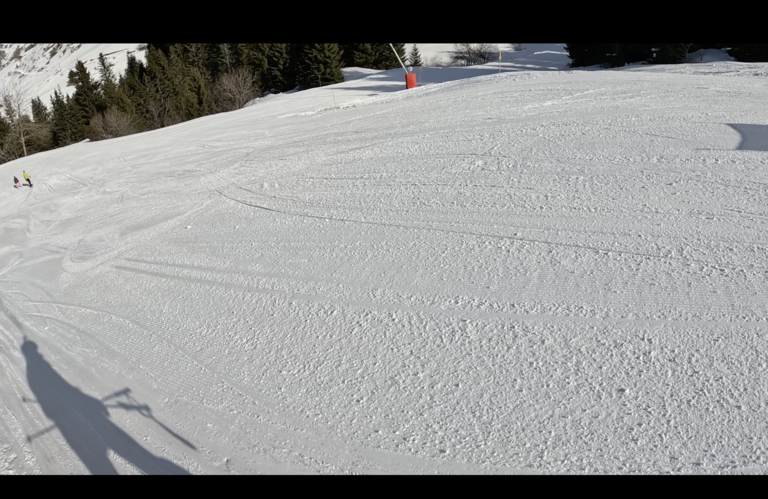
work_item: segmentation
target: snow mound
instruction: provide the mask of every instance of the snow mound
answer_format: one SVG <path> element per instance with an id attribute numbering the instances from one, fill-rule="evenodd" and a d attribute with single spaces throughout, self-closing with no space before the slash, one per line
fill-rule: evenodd
<path id="1" fill-rule="evenodd" d="M 735 59 L 724 50 L 712 49 L 702 49 L 687 55 L 686 62 L 689 63 L 710 63 L 728 61 L 735 61 Z"/>

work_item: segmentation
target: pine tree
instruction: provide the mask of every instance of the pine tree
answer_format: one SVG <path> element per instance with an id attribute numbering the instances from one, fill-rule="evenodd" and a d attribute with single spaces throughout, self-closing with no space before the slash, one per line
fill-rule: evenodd
<path id="1" fill-rule="evenodd" d="M 399 43 L 394 44 L 384 43 L 358 43 L 356 44 L 345 44 L 351 52 L 345 58 L 346 63 L 358 67 L 386 70 L 400 67 L 399 55 L 401 61 L 405 64 L 407 59 L 405 51 L 405 43 Z M 391 47 L 394 46 L 397 56 Z"/>
<path id="2" fill-rule="evenodd" d="M 147 44 L 147 51 L 154 49 L 160 50 L 167 57 L 170 53 L 170 46 L 174 44 L 154 44 L 151 43 Z"/>
<path id="3" fill-rule="evenodd" d="M 74 142 L 74 136 L 72 128 L 71 112 L 70 107 L 70 99 L 68 95 L 65 99 L 62 95 L 60 89 L 56 89 L 51 99 L 52 110 L 51 113 L 51 123 L 52 143 L 53 147 L 62 147 Z"/>
<path id="4" fill-rule="evenodd" d="M 192 68 L 196 68 L 211 81 L 213 80 L 217 67 L 215 55 L 210 53 L 209 46 L 212 45 L 216 48 L 216 44 L 175 44 L 171 47 L 176 47 L 176 50 L 183 55 L 183 61 L 185 66 Z"/>
<path id="5" fill-rule="evenodd" d="M 378 57 L 376 63 L 377 67 L 374 69 L 379 69 L 386 70 L 401 67 L 400 60 L 404 63 L 406 59 L 405 48 L 405 43 L 399 43 L 391 44 L 387 43 L 385 44 L 377 44 L 377 53 Z M 391 50 L 393 45 L 397 55 Z"/>
<path id="6" fill-rule="evenodd" d="M 147 94 L 145 85 L 143 83 L 146 72 L 146 68 L 143 63 L 137 60 L 133 55 L 129 55 L 127 61 L 126 72 L 119 78 L 118 87 L 121 95 L 124 96 L 125 102 L 123 111 L 133 116 L 135 120 L 136 127 L 140 130 L 147 130 L 149 121 L 147 121 L 148 111 L 146 105 Z"/>
<path id="7" fill-rule="evenodd" d="M 168 58 L 159 48 L 149 48 L 146 57 L 146 72 L 142 80 L 145 91 L 144 102 L 146 109 L 146 119 L 151 128 L 159 128 L 180 122 L 181 120 L 176 111 L 177 93 L 173 75 Z"/>
<path id="8" fill-rule="evenodd" d="M 199 71 L 199 66 L 195 65 L 187 66 L 184 56 L 184 50 L 181 44 L 174 44 L 170 50 L 170 54 L 168 58 L 168 72 L 167 76 L 170 83 L 166 88 L 169 94 L 172 95 L 172 102 L 175 109 L 182 121 L 192 119 L 200 116 L 197 106 L 197 97 L 195 93 L 189 73 L 189 69 L 193 68 Z M 200 62 L 205 63 L 205 60 L 194 62 Z"/>
<path id="9" fill-rule="evenodd" d="M 266 62 L 267 44 L 259 43 L 251 43 L 247 44 L 237 44 L 237 50 L 238 58 L 241 65 L 251 68 L 255 73 L 260 74 L 266 71 Z"/>
<path id="10" fill-rule="evenodd" d="M 343 82 L 344 78 L 341 69 L 343 67 L 342 58 L 342 53 L 336 43 L 316 43 L 314 44 L 306 44 L 303 49 L 300 59 L 301 62 L 297 68 L 297 82 L 302 89 L 312 88 L 322 86 Z"/>
<path id="11" fill-rule="evenodd" d="M 11 126 L 4 117 L 0 114 L 0 146 L 5 143 L 6 137 L 11 131 Z"/>
<path id="12" fill-rule="evenodd" d="M 415 43 L 409 52 L 408 57 L 408 64 L 411 66 L 418 67 L 422 66 L 423 63 L 420 56 L 420 52 L 417 45 Z"/>
<path id="13" fill-rule="evenodd" d="M 212 114 L 215 110 L 212 88 L 209 78 L 198 68 L 189 68 L 188 73 L 188 91 L 191 104 L 190 110 L 187 114 L 188 119 L 191 119 Z"/>
<path id="14" fill-rule="evenodd" d="M 114 73 L 112 69 L 113 64 L 109 63 L 101 52 L 98 58 L 100 78 L 100 84 L 102 96 L 106 107 L 117 107 L 119 99 L 118 94 L 118 87 Z"/>
<path id="15" fill-rule="evenodd" d="M 69 76 L 69 83 L 75 86 L 75 91 L 72 97 L 72 110 L 74 122 L 72 131 L 75 141 L 80 141 L 86 138 L 89 133 L 89 124 L 91 119 L 97 112 L 101 112 L 105 110 L 105 106 L 100 94 L 100 86 L 98 82 L 93 81 L 87 69 L 82 61 L 78 61 L 74 70 L 70 71 Z"/>
<path id="16" fill-rule="evenodd" d="M 39 97 L 37 97 L 31 100 L 32 109 L 32 113 L 34 122 L 40 124 L 49 124 L 51 120 L 50 112 Z"/>
<path id="17" fill-rule="evenodd" d="M 654 44 L 650 43 L 630 43 L 626 44 L 618 44 L 616 62 L 616 66 L 625 66 L 623 65 L 639 62 L 647 62 L 653 60 L 653 52 Z"/>
<path id="18" fill-rule="evenodd" d="M 266 52 L 266 70 L 260 77 L 266 89 L 270 90 L 275 89 L 282 92 L 293 88 L 295 81 L 291 74 L 291 61 L 289 44 L 283 43 L 273 43 L 271 44 L 265 44 Z"/>
<path id="19" fill-rule="evenodd" d="M 377 52 L 375 48 L 376 44 L 364 43 L 360 43 L 356 44 L 352 44 L 354 53 L 353 58 L 353 65 L 356 67 L 376 69 L 377 61 Z"/>
<path id="20" fill-rule="evenodd" d="M 149 92 L 149 103 L 152 113 L 152 119 L 156 126 L 166 126 L 210 114 L 213 110 L 213 104 L 210 81 L 206 66 L 207 61 L 203 57 L 204 53 L 200 44 L 185 47 L 181 44 L 175 44 L 170 47 L 167 58 L 161 51 L 154 49 L 150 50 L 147 56 L 148 68 L 146 81 Z"/>
<path id="21" fill-rule="evenodd" d="M 359 44 L 343 43 L 338 44 L 340 50 L 342 51 L 342 61 L 345 67 L 351 67 L 355 66 L 354 57 L 356 50 L 356 46 Z"/>
<path id="22" fill-rule="evenodd" d="M 255 75 L 259 83 L 257 90 L 258 95 L 261 95 L 264 89 L 263 79 L 267 68 L 265 44 L 237 44 L 237 55 L 240 65 L 244 66 L 252 70 Z"/>
<path id="23" fill-rule="evenodd" d="M 580 67 L 598 65 L 606 65 L 611 66 L 615 64 L 616 58 L 617 44 L 613 43 L 571 43 L 564 46 L 571 60 L 570 67 Z"/>
<path id="24" fill-rule="evenodd" d="M 728 53 L 738 61 L 743 62 L 768 62 L 768 43 L 739 43 L 735 44 L 728 44 L 731 49 Z"/>
<path id="25" fill-rule="evenodd" d="M 693 44 L 691 43 L 666 43 L 664 44 L 657 44 L 657 50 L 653 59 L 652 62 L 660 64 L 675 64 L 685 62 L 687 56 Z"/>
<path id="26" fill-rule="evenodd" d="M 218 67 L 220 73 L 232 71 L 234 69 L 238 66 L 238 61 L 236 56 L 236 52 L 234 48 L 237 45 L 233 44 L 224 43 L 222 44 L 218 44 L 219 48 Z"/>

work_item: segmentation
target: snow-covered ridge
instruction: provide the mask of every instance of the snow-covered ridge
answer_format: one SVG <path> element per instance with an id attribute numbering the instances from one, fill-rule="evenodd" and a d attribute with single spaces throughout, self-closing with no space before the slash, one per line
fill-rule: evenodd
<path id="1" fill-rule="evenodd" d="M 82 61 L 94 77 L 98 77 L 98 57 L 101 52 L 113 66 L 116 75 L 124 73 L 129 53 L 142 60 L 145 53 L 140 44 L 31 44 L 0 44 L 0 51 L 4 52 L 0 65 L 0 89 L 17 84 L 28 98 L 40 97 L 46 105 L 50 105 L 50 99 L 57 87 L 67 96 L 75 90 L 67 85 L 68 75 L 78 60 Z"/>

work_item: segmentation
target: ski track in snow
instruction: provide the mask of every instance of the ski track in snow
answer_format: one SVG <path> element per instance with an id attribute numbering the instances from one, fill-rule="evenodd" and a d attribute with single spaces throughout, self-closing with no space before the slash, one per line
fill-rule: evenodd
<path id="1" fill-rule="evenodd" d="M 0 197 L 0 374 L 0 474 L 93 473 L 67 438 L 95 438 L 78 424 L 89 423 L 105 442 L 121 431 L 150 454 L 109 452 L 99 462 L 125 474 L 141 473 L 165 459 L 191 473 L 765 473 L 768 441 L 761 429 L 768 384 L 760 376 L 768 361 L 766 343 L 768 152 L 738 149 L 744 137 L 728 124 L 762 125 L 768 103 L 764 65 L 723 64 L 628 68 L 620 71 L 546 71 L 502 74 L 435 84 L 363 100 L 354 91 L 334 108 L 322 100 L 296 100 L 327 89 L 275 97 L 241 110 L 117 140 L 79 144 L 0 166 L 8 179 L 17 169 L 30 171 L 36 187 Z M 61 409 L 56 422 L 64 425 L 27 441 L 54 421 L 40 408 L 57 395 L 31 383 L 32 377 L 55 371 L 66 395 L 98 399 L 127 387 L 130 391 L 108 402 L 109 427 L 85 404 Z M 38 346 L 41 359 L 21 349 L 24 336 Z M 365 85 L 365 77 L 342 85 Z"/>

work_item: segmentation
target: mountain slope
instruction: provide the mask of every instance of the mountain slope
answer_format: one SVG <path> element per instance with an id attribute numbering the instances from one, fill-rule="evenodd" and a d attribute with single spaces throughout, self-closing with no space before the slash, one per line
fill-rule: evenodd
<path id="1" fill-rule="evenodd" d="M 48 107 L 54 91 L 58 87 L 67 95 L 74 92 L 74 87 L 67 87 L 68 75 L 78 60 L 82 60 L 93 76 L 98 78 L 98 54 L 103 53 L 109 62 L 114 64 L 113 68 L 116 74 L 124 73 L 129 53 L 142 60 L 145 52 L 139 49 L 141 44 L 0 44 L 0 50 L 6 54 L 0 65 L 0 87 L 18 85 L 29 100 L 38 96 Z"/>
<path id="2" fill-rule="evenodd" d="M 765 266 L 768 145 L 764 142 L 768 101 L 765 64 L 723 64 L 633 68 L 617 71 L 521 71 L 445 81 L 489 68 L 438 68 L 425 75 L 444 79 L 412 90 L 383 93 L 402 83 L 402 69 L 334 86 L 265 98 L 246 108 L 116 140 L 78 144 L 0 165 L 3 178 L 30 171 L 35 188 L 6 189 L 0 197 L 0 370 L 0 473 L 174 472 L 209 473 L 753 473 L 768 470 L 762 414 L 768 383 L 761 374 L 768 354 Z"/>

